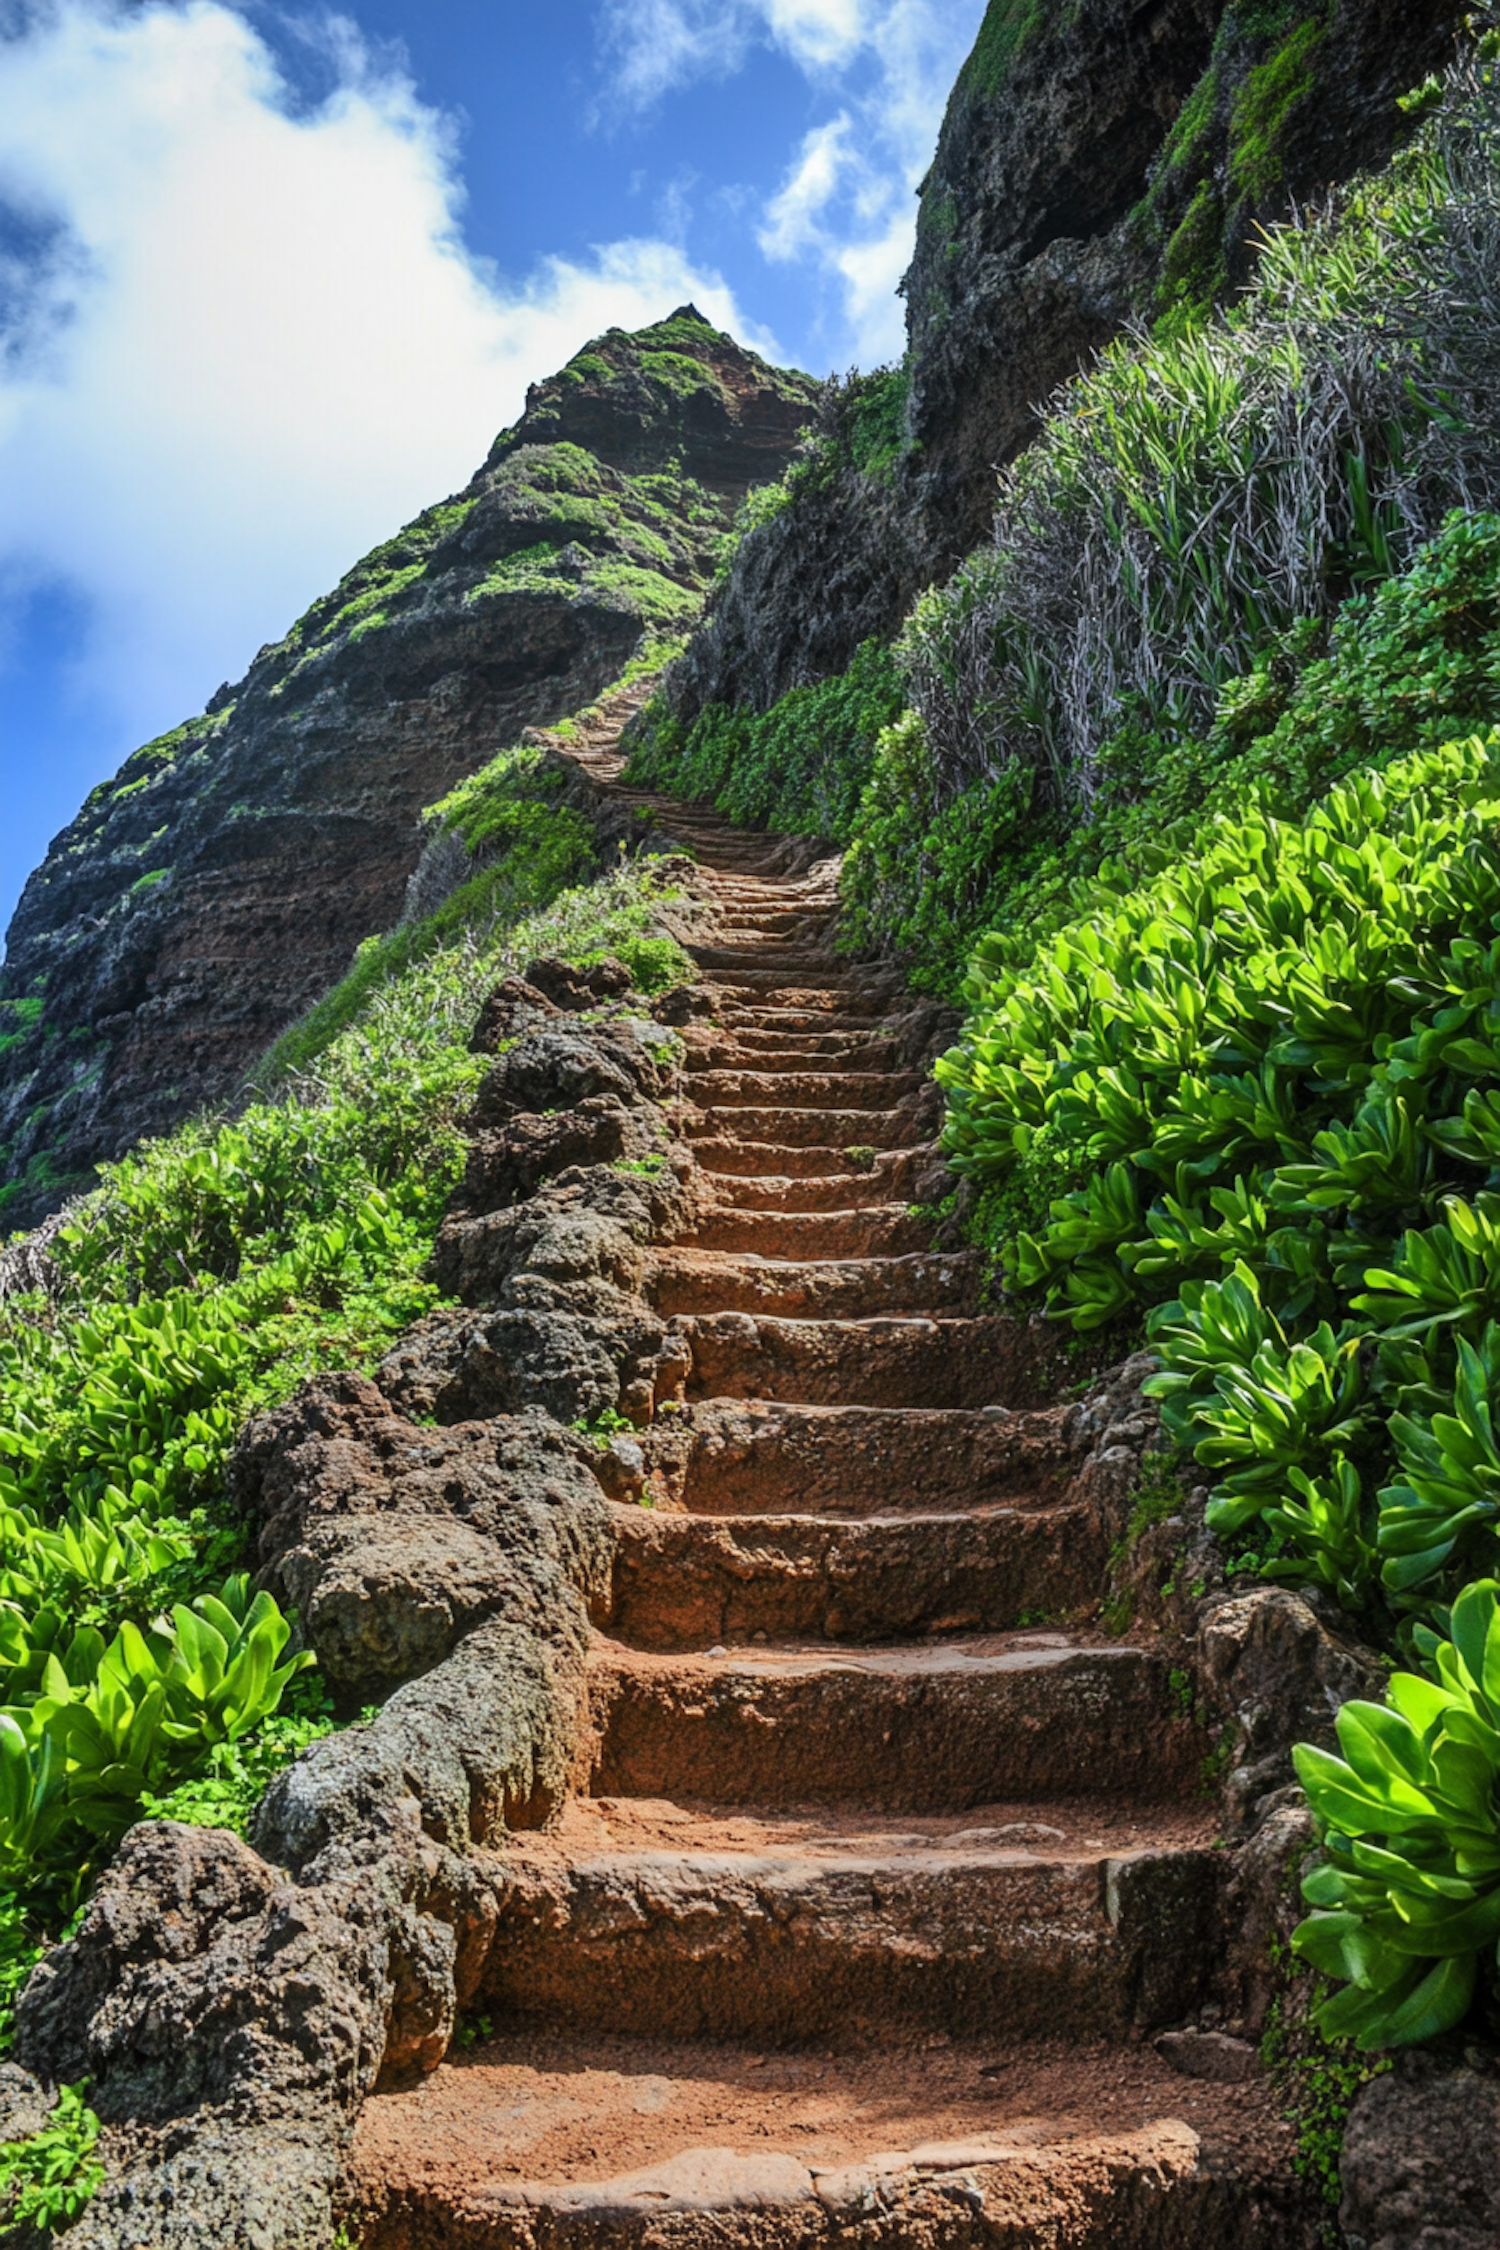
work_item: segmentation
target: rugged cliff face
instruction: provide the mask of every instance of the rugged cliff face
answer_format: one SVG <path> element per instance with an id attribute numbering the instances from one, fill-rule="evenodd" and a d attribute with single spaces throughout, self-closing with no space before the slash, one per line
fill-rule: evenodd
<path id="1" fill-rule="evenodd" d="M 989 533 L 996 468 L 1013 459 L 1037 432 L 1043 402 L 1131 319 L 1179 318 L 1228 295 L 1250 270 L 1257 228 L 1388 155 L 1409 121 L 1401 99 L 1448 59 L 1465 9 L 1457 0 L 1095 0 L 1052 10 L 1035 0 L 994 0 L 954 90 L 922 196 L 915 256 L 905 280 L 909 344 L 903 369 L 887 378 L 899 395 L 901 447 L 867 467 L 851 456 L 843 430 L 829 427 L 785 508 L 749 534 L 688 653 L 669 680 L 669 702 L 681 720 L 718 701 L 764 708 L 790 688 L 843 668 L 862 637 L 894 630 L 920 588 L 943 580 Z M 818 563 L 836 557 L 836 601 Z"/>
<path id="2" fill-rule="evenodd" d="M 746 490 L 784 468 L 817 390 L 808 379 L 775 371 L 686 308 L 636 336 L 611 331 L 530 394 L 524 418 L 500 437 L 471 483 L 367 556 L 197 718 L 136 752 L 88 801 L 29 882 L 11 927 L 0 995 L 0 1166 L 6 1227 L 31 1223 L 103 1160 L 232 1089 L 248 1064 L 345 971 L 359 940 L 394 923 L 418 847 L 415 815 L 531 724 L 548 722 L 588 701 L 650 633 L 678 629 L 697 614 L 723 530 Z"/>
<path id="3" fill-rule="evenodd" d="M 1038 405 L 1133 315 L 1145 317 L 1226 294 L 1249 271 L 1256 228 L 1389 154 L 1406 121 L 1399 99 L 1447 60 L 1464 9 L 1450 0 L 1137 0 L 1098 0 L 1054 13 L 1032 0 L 992 0 L 977 42 L 952 94 L 932 168 L 923 185 L 916 252 L 907 279 L 913 495 L 940 569 L 977 545 L 988 527 L 995 466 L 1013 458 L 1036 432 Z"/>

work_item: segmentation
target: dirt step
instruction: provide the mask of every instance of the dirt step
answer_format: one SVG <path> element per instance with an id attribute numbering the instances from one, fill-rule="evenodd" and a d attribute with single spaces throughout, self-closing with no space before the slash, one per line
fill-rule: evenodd
<path id="1" fill-rule="evenodd" d="M 884 1152 L 868 1170 L 802 1173 L 714 1172 L 702 1160 L 703 1148 L 713 1144 L 699 1143 L 700 1175 L 722 1209 L 828 1212 L 888 1204 L 910 1186 L 918 1169 L 929 1159 L 930 1152 L 919 1145 L 908 1150 Z M 817 1152 L 800 1150 L 791 1153 L 800 1159 Z M 848 1161 L 841 1151 L 837 1153 L 841 1168 Z M 731 1145 L 742 1153 L 743 1143 Z"/>
<path id="2" fill-rule="evenodd" d="M 1012 1325 L 995 1319 L 940 1319 L 798 1320 L 722 1312 L 683 1316 L 679 1323 L 693 1353 L 688 1388 L 690 1398 L 757 1398 L 804 1403 L 953 1408 L 1018 1403 L 1028 1395 L 1029 1369 L 1018 1363 L 1019 1340 Z"/>
<path id="3" fill-rule="evenodd" d="M 803 1639 L 864 1644 L 956 1632 L 994 1632 L 1088 1612 L 1097 1598 L 1107 1554 L 1096 1511 L 1081 1502 L 1048 1506 L 1002 1505 L 904 1513 L 894 1492 L 882 1513 L 820 1517 L 809 1513 L 714 1516 L 621 1505 L 612 1510 L 616 1534 L 610 1594 L 598 1620 L 612 1635 L 642 1649 L 681 1651 Z M 865 1499 L 866 1511 L 882 1506 L 873 1490 Z"/>
<path id="4" fill-rule="evenodd" d="M 753 1253 L 770 1258 L 815 1259 L 893 1256 L 924 1249 L 932 1236 L 931 1220 L 913 1216 L 906 1204 L 890 1203 L 819 1212 L 750 1210 L 729 1206 L 709 1211 L 695 1229 L 690 1246 L 703 1251 Z"/>
<path id="5" fill-rule="evenodd" d="M 866 1111 L 890 1107 L 926 1084 L 920 1073 L 891 1071 L 861 1072 L 833 1069 L 803 1072 L 788 1068 L 771 1071 L 755 1068 L 713 1068 L 693 1073 L 691 1081 L 692 1100 L 701 1107 L 763 1110 L 773 1104 L 841 1111 Z"/>
<path id="6" fill-rule="evenodd" d="M 349 2159 L 348 2184 L 366 2250 L 765 2250 L 1139 2250 L 1287 2250 L 1307 2237 L 1289 2227 L 1286 2194 L 1294 2141 L 1265 2080 L 1225 2086 L 1177 2077 L 1148 2047 L 945 2042 L 926 2051 L 772 2053 L 753 2047 L 548 2031 L 529 2023 L 445 2064 L 415 2090 L 377 2095 L 366 2104 Z"/>
<path id="7" fill-rule="evenodd" d="M 1016 1413 L 873 1406 L 787 1404 L 762 1398 L 713 1399 L 691 1405 L 646 1437 L 654 1492 L 664 1507 L 715 1516 L 788 1514 L 868 1516 L 879 1512 L 952 1512 L 1011 1502 L 1039 1504 L 1061 1497 L 1072 1463 L 1065 1408 Z"/>
<path id="8" fill-rule="evenodd" d="M 1201 1734 L 1183 1715 L 1164 1657 L 1132 1646 L 1086 1646 L 1065 1634 L 979 1636 L 942 1645 L 863 1651 L 815 1647 L 690 1656 L 646 1653 L 597 1636 L 587 1664 L 592 1742 L 581 1757 L 579 1775 L 591 1795 L 684 1796 L 748 1805 L 855 1804 L 916 1812 L 961 1809 L 1001 1797 L 1034 1800 L 1068 1793 L 1083 1772 L 1101 1797 L 1120 1796 L 1141 1804 L 1186 1796 L 1195 1788 L 1205 1748 Z"/>
<path id="9" fill-rule="evenodd" d="M 646 1292 L 658 1311 L 667 1317 L 733 1311 L 782 1317 L 851 1320 L 938 1309 L 961 1313 L 973 1291 L 979 1268 L 974 1253 L 915 1253 L 896 1256 L 790 1260 L 689 1248 L 662 1251 L 651 1260 Z"/>
<path id="10" fill-rule="evenodd" d="M 721 1133 L 726 1120 L 703 1120 L 703 1137 L 695 1138 L 694 1152 L 700 1167 L 712 1173 L 745 1177 L 804 1178 L 833 1174 L 848 1178 L 850 1161 L 846 1148 L 813 1144 L 795 1146 L 742 1139 Z M 851 1143 L 857 1149 L 869 1144 Z"/>
<path id="11" fill-rule="evenodd" d="M 869 1038 L 887 1037 L 881 1026 L 887 1021 L 881 1010 L 852 1009 L 842 1015 L 834 1008 L 773 1007 L 725 1001 L 716 1010 L 719 1023 L 737 1037 L 759 1030 L 771 1035 L 782 1033 L 799 1038 L 836 1033 L 856 1034 Z"/>
<path id="12" fill-rule="evenodd" d="M 745 1141 L 772 1148 L 827 1145 L 877 1149 L 914 1144 L 919 1129 L 911 1116 L 898 1110 L 814 1108 L 778 1105 L 706 1112 L 686 1123 L 687 1138 L 716 1140 L 730 1131 Z"/>
<path id="13" fill-rule="evenodd" d="M 809 1033 L 800 1036 L 778 1030 L 741 1026 L 719 1043 L 735 1059 L 722 1065 L 690 1054 L 687 1068 L 737 1067 L 754 1069 L 764 1066 L 749 1058 L 760 1055 L 788 1068 L 815 1067 L 886 1072 L 895 1044 L 888 1035 L 870 1031 Z M 704 1050 L 705 1056 L 719 1049 Z"/>
<path id="14" fill-rule="evenodd" d="M 1206 1847 L 1152 1849 L 1150 1841 L 1119 1855 L 1038 1839 L 1018 1841 L 984 1825 L 941 1845 L 875 1837 L 865 1846 L 811 1847 L 764 1820 L 761 1835 L 733 1851 L 696 1838 L 692 1821 L 652 1848 L 620 1849 L 603 1837 L 523 1845 L 506 1855 L 510 1884 L 480 1998 L 508 2025 L 544 2018 L 562 2026 L 687 2039 L 754 2039 L 773 2047 L 806 2046 L 857 2033 L 905 2038 L 925 2031 L 1009 2041 L 1064 2031 L 1080 2039 L 1121 2040 L 1177 2023 L 1204 1999 L 1223 1860 Z"/>
<path id="15" fill-rule="evenodd" d="M 800 943 L 784 945 L 739 939 L 733 932 L 724 932 L 720 943 L 689 942 L 684 949 L 700 968 L 711 973 L 727 972 L 736 980 L 745 972 L 762 970 L 775 973 L 783 982 L 817 981 L 824 971 L 841 984 L 847 975 L 846 967 L 825 948 Z"/>

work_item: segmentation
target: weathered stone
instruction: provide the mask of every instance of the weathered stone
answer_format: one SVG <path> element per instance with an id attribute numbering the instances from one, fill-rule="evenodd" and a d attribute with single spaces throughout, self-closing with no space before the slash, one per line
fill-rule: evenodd
<path id="1" fill-rule="evenodd" d="M 1163 2033 L 1154 2041 L 1156 2052 L 1175 2069 L 1188 2076 L 1224 2083 L 1239 2083 L 1254 2077 L 1259 2066 L 1255 2048 L 1246 2041 L 1215 2031 L 1186 2030 Z"/>
<path id="2" fill-rule="evenodd" d="M 527 727 L 575 712 L 621 672 L 649 620 L 631 585 L 637 567 L 692 600 L 711 581 L 719 541 L 749 478 L 779 474 L 818 389 L 808 377 L 780 375 L 685 308 L 672 318 L 673 374 L 652 370 L 652 331 L 596 339 L 585 376 L 534 386 L 523 420 L 502 435 L 466 489 L 376 551 L 186 728 L 139 753 L 115 784 L 96 790 L 29 882 L 11 924 L 0 992 L 45 997 L 45 1015 L 8 1055 L 0 1108 L 3 1179 L 20 1179 L 43 1150 L 46 1182 L 82 1183 L 92 1165 L 232 1092 L 269 1043 L 343 976 L 361 939 L 395 925 L 422 846 L 417 816 Z M 632 477 L 694 475 L 709 493 L 675 516 Z M 588 542 L 561 537 L 580 472 L 569 449 L 587 431 Z M 495 584 L 496 566 L 541 542 L 552 556 L 541 578 L 516 590 Z M 61 1198 L 62 1186 L 35 1183 L 6 1214 L 10 1226 L 39 1218 Z M 692 355 L 681 357 L 684 321 L 696 323 Z"/>
<path id="3" fill-rule="evenodd" d="M 1420 2055 L 1403 2061 L 1396 2074 L 1378 2077 L 1360 2091 L 1349 2116 L 1340 2168 L 1342 2191 L 1339 2218 L 1347 2250 L 1491 2250 L 1500 2237 L 1500 2079 L 1467 2069 L 1455 2071 Z"/>
<path id="4" fill-rule="evenodd" d="M 256 1520 L 265 1579 L 299 1612 L 320 1662 L 336 1687 L 367 1692 L 430 1669 L 485 1617 L 502 1616 L 548 1635 L 568 1587 L 585 1598 L 607 1585 L 612 1542 L 605 1503 L 584 1451 L 545 1417 L 530 1415 L 440 1430 L 420 1429 L 396 1416 L 375 1386 L 354 1375 L 321 1378 L 248 1426 L 230 1468 L 230 1490 L 238 1506 Z"/>
<path id="5" fill-rule="evenodd" d="M 544 1024 L 560 1012 L 546 996 L 517 976 L 508 976 L 485 999 L 469 1042 L 470 1051 L 493 1055 L 502 1044 Z"/>
<path id="6" fill-rule="evenodd" d="M 545 994 L 557 1008 L 576 1012 L 622 996 L 631 989 L 633 981 L 630 970 L 613 955 L 606 955 L 602 960 L 582 968 L 551 956 L 531 962 L 525 972 L 527 983 Z"/>
<path id="7" fill-rule="evenodd" d="M 1242 1812 L 1293 1778 L 1290 1750 L 1297 1741 L 1331 1742 L 1337 1709 L 1354 1696 L 1380 1696 L 1386 1673 L 1375 1654 L 1325 1625 L 1305 1598 L 1287 1589 L 1263 1586 L 1218 1603 L 1203 1620 L 1198 1641 L 1207 1692 L 1229 1723 L 1226 1790 L 1231 1804 Z"/>

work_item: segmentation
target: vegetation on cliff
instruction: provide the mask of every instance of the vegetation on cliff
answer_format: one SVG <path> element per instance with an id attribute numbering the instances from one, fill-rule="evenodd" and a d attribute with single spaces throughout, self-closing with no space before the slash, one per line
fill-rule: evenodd
<path id="1" fill-rule="evenodd" d="M 287 1657 L 288 1621 L 236 1571 L 246 1539 L 223 1499 L 224 1463 L 244 1421 L 322 1368 L 368 1368 L 440 1295 L 423 1273 L 462 1155 L 461 1117 L 487 1060 L 467 1047 L 480 1000 L 501 976 L 542 952 L 581 962 L 613 950 L 654 990 L 687 972 L 685 957 L 655 920 L 665 881 L 648 858 L 576 884 L 600 859 L 592 831 L 563 806 L 537 752 L 512 751 L 465 785 L 432 816 L 486 863 L 439 908 L 376 946 L 263 1067 L 260 1094 L 230 1120 L 205 1114 L 111 1167 L 36 1253 L 13 1263 L 0 1304 L 0 1528 L 0 2030 L 44 1939 L 57 1936 L 126 1826 L 145 1813 L 240 1826 L 271 1774 L 332 1724 L 332 1706 L 314 1684 L 273 1717 L 305 1656 Z"/>
<path id="2" fill-rule="evenodd" d="M 646 640 L 680 630 L 697 616 L 736 510 L 754 485 L 780 473 L 814 407 L 818 385 L 768 365 L 687 307 L 640 333 L 610 331 L 533 392 L 522 420 L 500 435 L 472 481 L 366 555 L 199 717 L 142 749 L 92 796 L 29 881 L 9 933 L 0 990 L 0 1224 L 32 1223 L 93 1178 L 95 1165 L 230 1093 L 274 1039 L 344 976 L 359 943 L 396 923 L 417 848 L 417 816 L 533 725 L 565 718 L 617 677 Z"/>
<path id="3" fill-rule="evenodd" d="M 1484 63 L 1428 141 L 1342 214 L 1269 251 L 1254 303 L 1220 330 L 1222 353 L 1178 340 L 1111 353 L 1007 487 L 996 546 L 920 608 L 906 639 L 918 710 L 886 735 L 880 755 L 893 772 L 968 771 L 949 802 L 973 807 L 930 873 L 951 919 L 916 929 L 961 958 L 963 871 L 996 870 L 981 914 L 998 927 L 972 954 L 964 1041 L 945 1061 L 950 1162 L 986 1186 L 974 1221 L 1018 1292 L 1042 1291 L 1077 1327 L 1148 1331 L 1166 1431 L 1216 1480 L 1207 1521 L 1249 1570 L 1324 1590 L 1376 1641 L 1422 1667 L 1395 1677 L 1388 1704 L 1348 1704 L 1338 1720 L 1343 1757 L 1304 1748 L 1298 1764 L 1326 1844 L 1296 1945 L 1342 1988 L 1319 2006 L 1323 2031 L 1375 2049 L 1426 2039 L 1463 2019 L 1500 1934 L 1497 1534 L 1500 1476 L 1492 1418 L 1500 1385 L 1500 1048 L 1500 856 L 1500 519 L 1469 509 L 1417 546 L 1426 508 L 1481 493 L 1491 431 L 1494 83 Z M 1328 417 L 1286 411 L 1377 356 L 1404 381 L 1363 436 Z M 1016 588 L 1046 586 L 1053 541 L 1081 581 L 1072 663 L 1056 665 L 1071 589 L 1046 630 Z M 1295 524 L 1316 569 L 1263 568 L 1254 541 Z M 1251 394 L 1268 365 L 1282 439 L 1268 479 Z M 1084 492 L 1103 530 L 1097 577 L 1064 528 Z M 1264 350 L 1267 306 L 1300 324 L 1292 360 Z M 1202 370 L 1164 432 L 1161 404 L 1184 367 Z M 1067 481 L 1079 458 L 1110 461 L 1108 476 Z"/>

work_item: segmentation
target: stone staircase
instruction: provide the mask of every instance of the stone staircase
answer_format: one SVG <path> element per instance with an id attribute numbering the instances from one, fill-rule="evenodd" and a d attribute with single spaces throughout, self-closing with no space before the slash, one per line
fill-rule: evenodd
<path id="1" fill-rule="evenodd" d="M 648 1448 L 655 1506 L 618 1506 L 614 1590 L 591 1653 L 589 1725 L 573 1797 L 556 1826 L 507 1848 L 510 1889 L 477 2009 L 481 2040 L 418 2087 L 368 2104 L 350 2170 L 366 2243 L 522 2250 L 594 2245 L 999 2244 L 1068 2250 L 1284 2243 L 1286 2136 L 1263 2087 L 1183 2079 L 1156 2057 L 1151 2035 L 1198 2019 L 1220 1930 L 1220 1860 L 1199 1776 L 1203 1748 L 1164 1653 L 1048 1622 L 1094 1608 L 1104 1565 L 1098 1524 L 1046 1468 L 1056 1416 L 1007 1411 L 1002 1325 L 975 1312 L 971 1259 L 935 1249 L 909 1202 L 930 1124 L 922 1076 L 898 1064 L 899 989 L 833 955 L 827 869 L 787 873 L 784 844 L 618 786 L 609 742 L 577 753 L 624 801 L 653 810 L 699 860 L 693 886 L 718 925 L 697 960 L 719 992 L 714 1024 L 694 1028 L 687 1134 L 713 1194 L 693 1237 L 659 1250 L 653 1291 L 692 1349 L 683 1398 Z"/>

